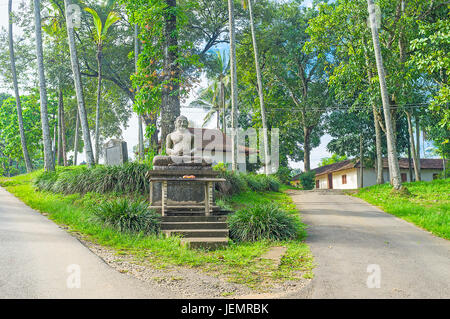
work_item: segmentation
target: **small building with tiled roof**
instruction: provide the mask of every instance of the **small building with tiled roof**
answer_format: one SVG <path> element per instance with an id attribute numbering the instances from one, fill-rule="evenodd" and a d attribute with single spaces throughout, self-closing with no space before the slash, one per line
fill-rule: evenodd
<path id="1" fill-rule="evenodd" d="M 360 165 L 360 160 L 350 159 L 312 169 L 315 173 L 316 189 L 353 189 L 375 185 L 376 183 L 376 173 L 374 167 L 363 167 L 363 185 L 359 185 Z M 422 181 L 430 181 L 436 178 L 443 171 L 444 163 L 442 159 L 420 159 L 421 177 Z M 402 182 L 410 182 L 408 158 L 399 158 L 399 164 Z M 383 158 L 383 177 L 385 182 L 390 182 L 387 158 Z M 413 164 L 411 159 L 411 166 L 413 170 Z"/>

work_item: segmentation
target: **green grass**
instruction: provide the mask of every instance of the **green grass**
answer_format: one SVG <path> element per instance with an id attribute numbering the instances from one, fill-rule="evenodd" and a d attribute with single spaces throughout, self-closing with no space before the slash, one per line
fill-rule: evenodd
<path id="1" fill-rule="evenodd" d="M 116 193 L 99 194 L 90 192 L 83 195 L 78 193 L 66 195 L 36 190 L 32 183 L 41 172 L 37 171 L 30 174 L 17 176 L 12 178 L 0 178 L 0 184 L 30 207 L 48 215 L 55 223 L 67 226 L 69 230 L 92 242 L 112 248 L 120 253 L 134 256 L 137 261 L 161 268 L 175 266 L 193 267 L 216 276 L 224 276 L 228 281 L 243 284 L 259 291 L 266 291 L 274 283 L 303 277 L 310 278 L 313 265 L 313 258 L 307 245 L 301 240 L 278 242 L 263 241 L 252 243 L 230 243 L 228 247 L 214 251 L 198 250 L 191 250 L 181 244 L 179 238 L 164 238 L 163 236 L 126 233 L 119 232 L 113 228 L 102 225 L 91 218 L 90 208 L 106 200 L 116 198 L 123 195 Z M 289 196 L 283 193 L 267 192 L 245 192 L 221 202 L 235 208 L 247 206 L 257 203 L 266 203 L 275 202 L 292 211 L 296 209 Z M 276 266 L 272 261 L 258 258 L 271 247 L 280 245 L 287 247 L 287 251 L 280 265 Z M 133 198 L 142 199 L 134 193 Z"/>
<path id="2" fill-rule="evenodd" d="M 391 187 L 389 184 L 377 185 L 362 189 L 353 195 L 381 208 L 386 212 L 394 215 L 433 233 L 437 236 L 450 240 L 450 178 L 443 180 L 436 180 L 429 182 L 421 182 L 403 183 L 412 195 L 406 196 L 395 195 L 391 193 Z"/>

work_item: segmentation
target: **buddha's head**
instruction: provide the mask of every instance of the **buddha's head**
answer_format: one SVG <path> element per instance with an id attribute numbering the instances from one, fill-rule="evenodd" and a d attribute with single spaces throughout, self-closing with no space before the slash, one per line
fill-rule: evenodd
<path id="1" fill-rule="evenodd" d="M 185 116 L 181 115 L 182 116 L 177 117 L 175 121 L 175 129 L 178 130 L 183 130 L 188 128 L 188 124 L 189 124 L 188 120 Z"/>

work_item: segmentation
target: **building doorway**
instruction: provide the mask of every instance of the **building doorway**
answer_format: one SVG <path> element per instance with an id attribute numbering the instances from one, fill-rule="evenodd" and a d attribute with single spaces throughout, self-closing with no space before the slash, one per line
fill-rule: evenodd
<path id="1" fill-rule="evenodd" d="M 328 176 L 328 187 L 329 189 L 333 189 L 333 184 L 332 173 L 329 173 Z"/>

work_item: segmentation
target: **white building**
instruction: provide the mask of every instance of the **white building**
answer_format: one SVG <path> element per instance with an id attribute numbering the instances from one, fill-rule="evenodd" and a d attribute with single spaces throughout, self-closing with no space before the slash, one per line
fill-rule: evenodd
<path id="1" fill-rule="evenodd" d="M 340 162 L 316 168 L 312 170 L 316 173 L 315 178 L 317 189 L 353 189 L 375 185 L 376 183 L 376 173 L 374 167 L 367 167 L 363 168 L 363 185 L 359 185 L 360 165 L 359 160 L 345 160 Z M 421 179 L 424 181 L 430 181 L 436 178 L 443 170 L 443 159 L 420 159 L 421 175 Z M 402 157 L 399 161 L 402 182 L 410 182 L 408 159 Z M 383 176 L 385 183 L 390 180 L 389 176 L 388 163 L 386 157 L 383 160 Z"/>

